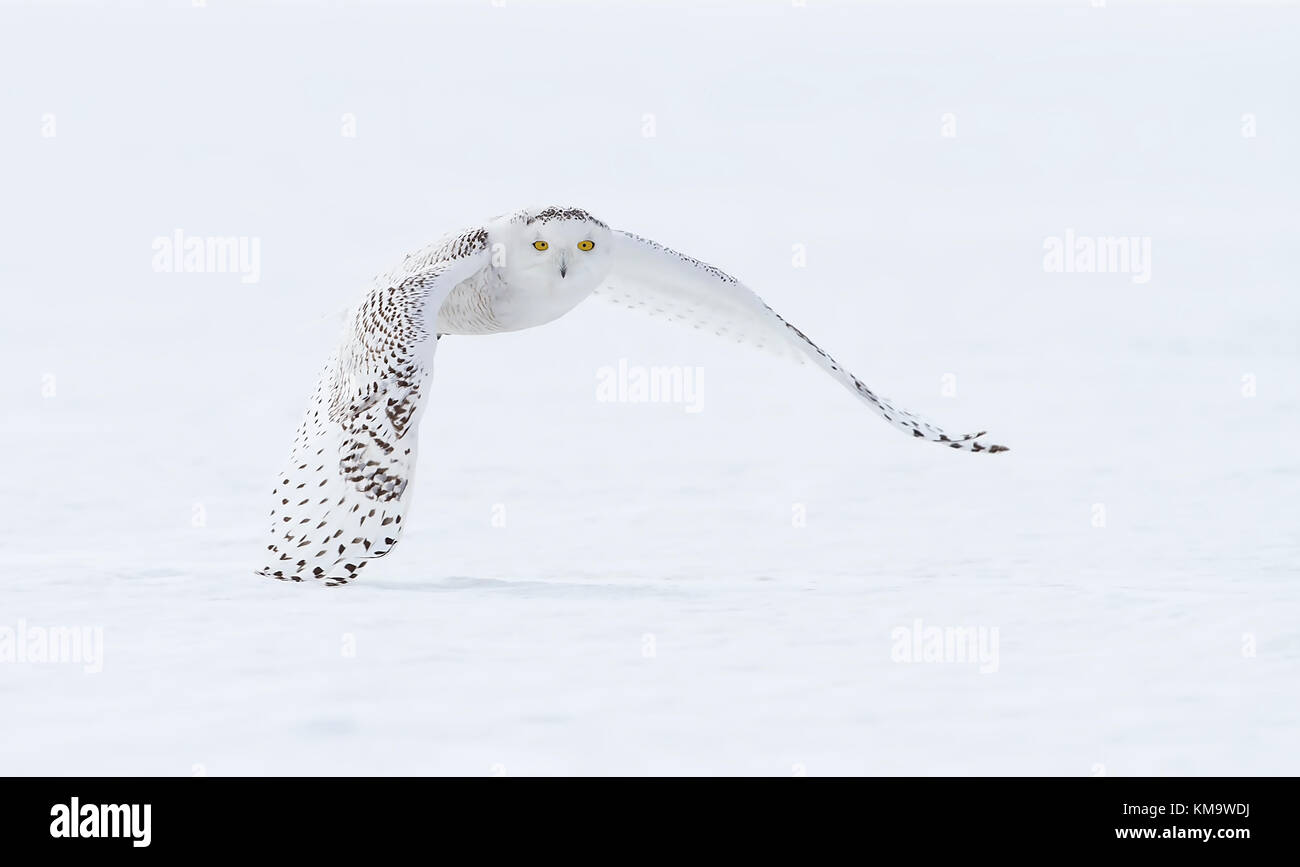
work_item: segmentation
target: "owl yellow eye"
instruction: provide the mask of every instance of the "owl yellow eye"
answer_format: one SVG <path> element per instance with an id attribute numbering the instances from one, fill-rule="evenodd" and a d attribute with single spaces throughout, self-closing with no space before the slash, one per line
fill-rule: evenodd
<path id="1" fill-rule="evenodd" d="M 544 251 L 548 249 L 549 245 L 546 241 L 540 240 L 535 241 L 533 245 L 536 250 L 540 251 Z"/>
<path id="2" fill-rule="evenodd" d="M 587 240 L 583 240 L 577 244 L 579 249 L 585 251 L 591 251 L 594 247 L 594 242 Z"/>

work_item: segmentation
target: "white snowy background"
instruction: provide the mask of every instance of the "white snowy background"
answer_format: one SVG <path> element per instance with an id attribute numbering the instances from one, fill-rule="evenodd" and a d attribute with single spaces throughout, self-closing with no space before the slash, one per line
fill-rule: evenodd
<path id="1" fill-rule="evenodd" d="M 742 4 L 468 2 L 442 6 L 294 3 L 248 8 L 208 3 L 12 6 L 0 10 L 0 554 L 0 627 L 102 628 L 102 672 L 74 663 L 0 662 L 0 774 L 1300 774 L 1298 237 L 1300 13 L 1295 7 L 1108 3 L 905 5 L 752 0 Z M 369 279 L 433 237 L 520 206 L 567 202 L 732 271 L 875 389 L 953 430 L 987 430 L 1007 455 L 962 454 L 900 436 L 822 374 L 593 300 L 544 329 L 441 341 L 409 526 L 399 547 L 346 589 L 284 584 L 255 577 L 271 488 L 318 369 Z M 597 401 L 597 371 L 619 363 L 703 368 L 702 408 Z M 1151 278 L 1045 271 L 1044 240 L 1066 234 L 1150 238 Z M 261 275 L 155 272 L 152 242 L 175 232 L 258 239 Z M 997 629 L 996 672 L 968 662 L 899 663 L 895 634 L 922 626 Z"/>

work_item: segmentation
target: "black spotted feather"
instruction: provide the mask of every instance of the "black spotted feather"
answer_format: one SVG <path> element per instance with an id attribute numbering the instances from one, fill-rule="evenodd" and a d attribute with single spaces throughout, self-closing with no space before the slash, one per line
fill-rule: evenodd
<path id="1" fill-rule="evenodd" d="M 293 444 L 289 463 L 274 489 L 266 564 L 258 574 L 289 581 L 315 580 L 333 586 L 353 579 L 368 561 L 387 554 L 400 538 L 416 461 L 419 420 L 425 406 L 435 347 L 437 312 L 452 287 L 489 263 L 487 235 L 482 229 L 451 236 L 407 258 L 397 270 L 378 279 L 361 304 L 350 315 L 341 344 L 327 362 Z"/>

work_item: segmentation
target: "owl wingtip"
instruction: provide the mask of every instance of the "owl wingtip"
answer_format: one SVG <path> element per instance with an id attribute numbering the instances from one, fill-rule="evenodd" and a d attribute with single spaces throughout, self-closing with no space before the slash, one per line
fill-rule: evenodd
<path id="1" fill-rule="evenodd" d="M 976 453 L 982 453 L 986 452 L 992 454 L 1009 451 L 1009 447 L 997 444 L 993 444 L 985 445 L 977 439 L 987 432 L 981 431 L 980 433 L 968 436 L 959 441 L 950 443 L 953 448 L 960 448 L 969 443 L 967 447 L 969 451 Z"/>

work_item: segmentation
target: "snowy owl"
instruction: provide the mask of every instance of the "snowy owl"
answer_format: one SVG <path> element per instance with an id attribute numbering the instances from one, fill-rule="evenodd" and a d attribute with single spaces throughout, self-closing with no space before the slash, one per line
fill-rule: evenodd
<path id="1" fill-rule="evenodd" d="M 342 343 L 327 362 L 293 444 L 288 467 L 276 480 L 266 565 L 257 574 L 284 580 L 315 579 L 333 586 L 351 581 L 368 560 L 388 554 L 400 537 L 417 455 L 418 429 L 438 338 L 445 334 L 476 335 L 532 328 L 559 318 L 595 292 L 623 305 L 701 328 L 799 360 L 811 359 L 892 425 L 911 436 L 965 451 L 998 453 L 1006 447 L 981 443 L 982 433 L 952 436 L 876 394 L 735 278 L 717 268 L 631 233 L 614 229 L 577 207 L 522 210 L 450 235 L 408 256 L 395 270 L 378 278 L 347 322 Z"/>

